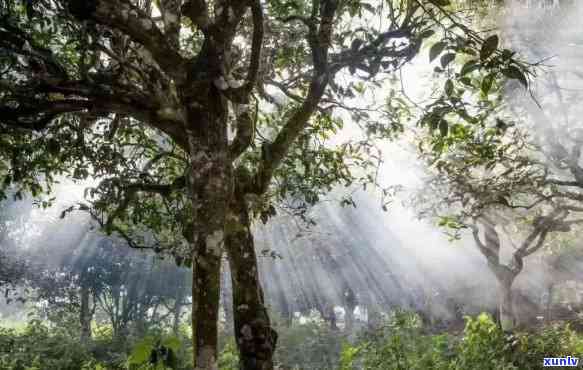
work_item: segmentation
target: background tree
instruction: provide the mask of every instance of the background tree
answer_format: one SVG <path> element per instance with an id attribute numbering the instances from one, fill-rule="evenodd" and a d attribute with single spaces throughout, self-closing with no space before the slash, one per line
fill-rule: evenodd
<path id="1" fill-rule="evenodd" d="M 582 222 L 576 215 L 576 210 L 560 190 L 549 181 L 549 169 L 531 136 L 526 134 L 525 127 L 507 123 L 498 117 L 492 120 L 492 115 L 484 115 L 482 125 L 470 126 L 463 122 L 452 125 L 450 131 L 439 137 L 433 137 L 421 143 L 420 148 L 429 148 L 422 152 L 433 172 L 427 184 L 428 188 L 420 192 L 417 201 L 422 208 L 422 214 L 440 217 L 440 225 L 451 229 L 457 238 L 461 229 L 470 227 L 476 245 L 487 261 L 500 286 L 499 299 L 499 311 L 502 328 L 508 330 L 514 329 L 515 319 L 512 304 L 512 284 L 524 266 L 524 258 L 543 248 L 547 237 L 552 232 L 569 232 L 572 225 Z M 504 238 L 513 247 L 509 263 L 503 262 L 502 242 Z M 512 238 L 517 235 L 523 239 L 515 245 Z M 500 109 L 498 105 L 492 112 Z M 479 235 L 483 229 L 483 238 Z"/>

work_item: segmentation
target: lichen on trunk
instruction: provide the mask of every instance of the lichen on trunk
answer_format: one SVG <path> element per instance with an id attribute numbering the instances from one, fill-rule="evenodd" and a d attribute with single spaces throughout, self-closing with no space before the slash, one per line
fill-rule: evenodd
<path id="1" fill-rule="evenodd" d="M 272 327 L 268 313 L 264 303 L 264 296 L 259 277 L 257 259 L 247 206 L 243 198 L 236 195 L 231 203 L 229 215 L 229 232 L 226 238 L 226 247 L 229 258 L 233 291 L 233 308 L 235 337 L 240 356 L 240 370 L 273 370 L 273 356 L 277 341 L 277 334 Z"/>

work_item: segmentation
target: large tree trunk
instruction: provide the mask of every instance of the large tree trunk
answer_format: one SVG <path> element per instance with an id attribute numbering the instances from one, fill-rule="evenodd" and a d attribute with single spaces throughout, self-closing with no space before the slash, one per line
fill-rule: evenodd
<path id="1" fill-rule="evenodd" d="M 193 347 L 194 364 L 197 370 L 217 370 L 218 319 L 220 296 L 220 262 L 224 243 L 227 208 L 232 195 L 232 168 L 229 156 L 227 131 L 228 125 L 228 102 L 215 88 L 209 86 L 208 95 L 204 95 L 186 98 L 184 107 L 188 123 L 186 125 L 190 162 L 189 184 L 188 189 L 192 204 L 192 265 L 193 269 L 192 286 L 193 307 L 192 312 Z M 220 67 L 218 54 L 206 43 L 203 48 L 207 50 L 209 62 L 218 64 L 214 68 Z M 217 71 L 206 71 L 212 76 L 221 74 Z"/>
<path id="2" fill-rule="evenodd" d="M 277 334 L 271 326 L 270 319 L 264 303 L 264 296 L 259 278 L 257 260 L 247 207 L 243 199 L 237 198 L 231 203 L 229 222 L 229 232 L 226 239 L 226 246 L 229 257 L 233 291 L 233 307 L 235 336 L 240 356 L 240 370 L 273 370 L 273 355 L 277 340 Z"/>
<path id="3" fill-rule="evenodd" d="M 86 342 L 90 340 L 91 336 L 91 328 L 92 314 L 90 306 L 90 291 L 86 286 L 81 286 L 80 299 L 80 315 L 81 337 L 81 341 Z"/>
<path id="4" fill-rule="evenodd" d="M 199 246 L 197 255 L 194 259 L 193 268 L 192 294 L 193 298 L 192 323 L 195 369 L 218 370 L 217 359 L 218 355 L 217 351 L 218 339 L 217 325 L 219 309 L 220 279 L 220 256 L 208 251 L 206 247 L 202 245 Z"/>

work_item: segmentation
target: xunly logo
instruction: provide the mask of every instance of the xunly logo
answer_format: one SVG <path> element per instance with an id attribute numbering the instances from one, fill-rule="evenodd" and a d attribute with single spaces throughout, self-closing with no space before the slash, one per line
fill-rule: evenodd
<path id="1" fill-rule="evenodd" d="M 546 367 L 561 367 L 566 366 L 575 367 L 579 364 L 579 359 L 575 357 L 568 356 L 566 357 L 548 358 L 544 358 L 543 366 Z"/>

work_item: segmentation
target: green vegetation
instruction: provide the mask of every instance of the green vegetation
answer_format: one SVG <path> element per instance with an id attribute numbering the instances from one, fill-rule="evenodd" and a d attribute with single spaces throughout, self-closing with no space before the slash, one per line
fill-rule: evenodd
<path id="1" fill-rule="evenodd" d="M 469 369 L 491 370 L 510 369 L 524 370 L 541 368 L 544 357 L 566 356 L 570 354 L 582 352 L 583 336 L 572 331 L 568 325 L 550 326 L 542 328 L 533 333 L 526 332 L 504 333 L 486 313 L 475 317 L 467 317 L 465 329 L 459 334 L 427 334 L 415 316 L 408 313 L 398 313 L 388 325 L 377 333 L 355 345 L 345 347 L 342 353 L 341 370 L 349 370 L 362 368 L 371 370 L 430 369 L 456 370 Z"/>
<path id="2" fill-rule="evenodd" d="M 392 313 L 378 329 L 364 331 L 351 339 L 342 332 L 332 331 L 323 323 L 311 322 L 287 328 L 279 328 L 281 339 L 274 366 L 279 369 L 317 370 L 422 370 L 426 369 L 447 370 L 527 370 L 540 368 L 544 357 L 566 356 L 581 353 L 583 349 L 583 334 L 573 331 L 568 324 L 555 324 L 542 327 L 533 332 L 504 333 L 488 314 L 467 318 L 465 327 L 462 332 L 442 333 L 432 333 L 421 322 L 420 317 L 410 312 L 398 311 Z M 23 331 L 0 329 L 0 368 L 16 370 L 39 370 L 43 369 L 84 370 L 183 370 L 192 368 L 189 338 L 159 333 L 151 333 L 142 338 L 136 338 L 131 346 L 122 352 L 112 337 L 97 337 L 87 345 L 81 345 L 75 337 L 60 329 L 47 327 L 38 321 L 31 321 Z M 218 361 L 220 370 L 238 370 L 238 357 L 236 347 L 231 340 L 222 345 Z"/>

